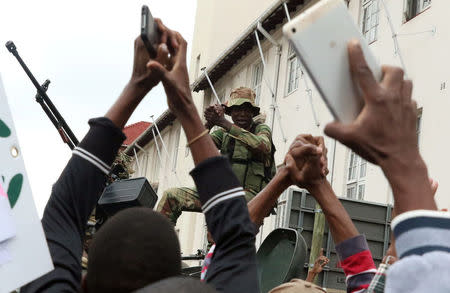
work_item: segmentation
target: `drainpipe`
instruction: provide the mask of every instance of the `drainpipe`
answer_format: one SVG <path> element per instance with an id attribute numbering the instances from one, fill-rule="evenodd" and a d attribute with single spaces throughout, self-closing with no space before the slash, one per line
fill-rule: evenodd
<path id="1" fill-rule="evenodd" d="M 275 53 L 277 54 L 276 59 L 276 64 L 275 68 L 276 68 L 275 72 L 274 85 L 274 96 L 275 102 L 277 99 L 278 85 L 279 81 L 279 77 L 281 58 L 282 49 L 281 45 L 278 45 L 276 48 L 277 52 Z M 276 110 L 275 105 L 273 105 L 271 123 L 271 127 L 273 130 L 275 117 L 276 113 Z"/>

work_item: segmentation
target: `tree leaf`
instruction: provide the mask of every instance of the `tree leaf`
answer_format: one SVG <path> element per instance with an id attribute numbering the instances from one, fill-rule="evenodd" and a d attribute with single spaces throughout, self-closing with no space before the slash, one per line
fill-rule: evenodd
<path id="1" fill-rule="evenodd" d="M 23 175 L 19 173 L 14 176 L 11 180 L 8 187 L 8 191 L 7 192 L 11 208 L 15 208 L 14 207 L 18 200 L 21 192 L 23 181 Z"/>
<path id="2" fill-rule="evenodd" d="M 7 137 L 11 135 L 11 131 L 7 125 L 0 119 L 0 137 Z"/>

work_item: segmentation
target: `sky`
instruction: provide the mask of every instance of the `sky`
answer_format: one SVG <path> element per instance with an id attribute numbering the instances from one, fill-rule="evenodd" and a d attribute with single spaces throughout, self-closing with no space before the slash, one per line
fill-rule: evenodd
<path id="1" fill-rule="evenodd" d="M 130 78 L 132 66 L 134 39 L 140 34 L 140 11 L 143 4 L 148 5 L 154 17 L 160 17 L 169 28 L 179 31 L 190 44 L 193 36 L 196 6 L 196 0 L 112 1 L 95 0 L 63 1 L 50 0 L 30 1 L 13 1 L 1 0 L 0 5 L 0 72 L 9 102 L 37 209 L 41 217 L 51 191 L 51 186 L 58 178 L 71 155 L 69 147 L 63 143 L 55 128 L 34 98 L 36 90 L 12 54 L 3 45 L 9 40 L 14 41 L 21 56 L 37 80 L 41 83 L 47 79 L 51 80 L 48 95 L 79 140 L 89 131 L 87 122 L 90 118 L 103 116 L 118 96 Z M 157 117 L 168 108 L 163 88 L 160 84 L 150 92 L 131 117 L 128 124 L 140 121 L 151 121 L 150 115 Z M 190 46 L 187 61 L 190 62 Z"/>

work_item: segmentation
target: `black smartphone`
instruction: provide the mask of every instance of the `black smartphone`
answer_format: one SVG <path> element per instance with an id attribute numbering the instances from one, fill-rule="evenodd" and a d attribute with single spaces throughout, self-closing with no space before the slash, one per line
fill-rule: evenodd
<path id="1" fill-rule="evenodd" d="M 157 25 L 152 16 L 149 9 L 146 5 L 143 5 L 141 12 L 141 37 L 146 47 L 151 58 L 156 58 L 157 53 L 157 49 L 159 42 L 160 38 L 160 34 Z"/>

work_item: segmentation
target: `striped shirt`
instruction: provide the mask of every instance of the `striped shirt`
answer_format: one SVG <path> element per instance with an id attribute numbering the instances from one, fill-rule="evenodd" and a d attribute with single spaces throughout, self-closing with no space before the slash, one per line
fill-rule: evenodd
<path id="1" fill-rule="evenodd" d="M 450 213 L 437 211 L 425 210 L 415 210 L 401 214 L 394 218 L 391 225 L 394 233 L 396 248 L 399 260 L 390 267 L 387 273 L 386 280 L 385 292 L 407 292 L 411 293 L 420 292 L 450 292 Z"/>
<path id="2" fill-rule="evenodd" d="M 346 276 L 347 292 L 358 293 L 365 292 L 377 271 L 370 251 L 366 240 L 363 235 L 358 235 L 358 236 L 348 239 L 336 245 L 336 250 L 340 260 L 340 265 L 343 269 Z"/>

